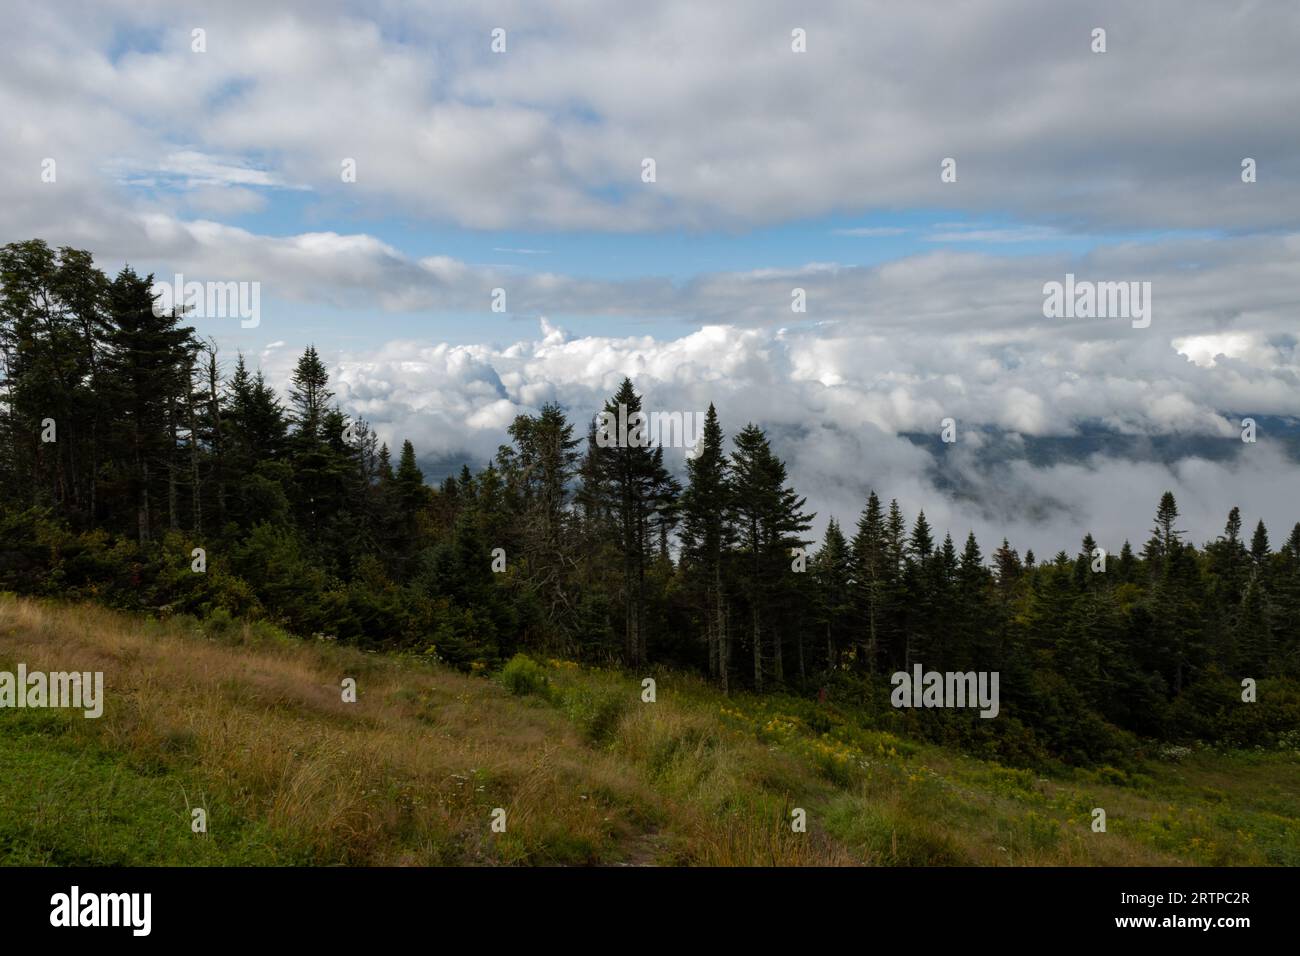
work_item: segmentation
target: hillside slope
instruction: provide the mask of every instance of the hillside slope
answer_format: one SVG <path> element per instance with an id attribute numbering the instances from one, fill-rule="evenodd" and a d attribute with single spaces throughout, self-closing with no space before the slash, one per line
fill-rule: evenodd
<path id="1" fill-rule="evenodd" d="M 51 605 L 0 594 L 0 671 L 104 671 L 106 703 L 99 720 L 66 710 L 0 709 L 0 864 L 240 864 L 621 864 L 625 865 L 912 864 L 1300 864 L 1300 753 L 1178 752 L 1135 773 L 1075 770 L 1049 779 L 891 736 L 838 715 L 828 726 L 814 703 L 787 697 L 722 696 L 693 677 L 656 671 L 657 700 L 643 704 L 639 677 L 557 661 L 515 666 L 503 681 L 319 642 L 299 642 L 266 625 L 204 629 L 194 620 L 148 621 L 89 606 Z M 357 702 L 343 702 L 340 683 L 349 676 L 357 681 Z M 1093 807 L 1107 810 L 1107 833 L 1091 832 Z M 191 832 L 192 808 L 207 811 L 207 833 Z M 793 809 L 806 811 L 807 833 L 791 832 Z M 492 831 L 494 809 L 505 809 L 505 833 Z"/>

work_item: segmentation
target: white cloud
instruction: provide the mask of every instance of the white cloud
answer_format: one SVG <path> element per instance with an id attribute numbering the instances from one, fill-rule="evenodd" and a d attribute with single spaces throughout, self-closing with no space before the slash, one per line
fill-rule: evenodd
<path id="1" fill-rule="evenodd" d="M 1172 343 L 1176 350 L 1199 366 L 1210 368 L 1215 367 L 1219 358 L 1228 358 L 1264 368 L 1274 367 L 1279 358 L 1277 350 L 1268 345 L 1261 334 L 1248 331 L 1239 331 L 1188 336 L 1176 339 Z"/>
<path id="2" fill-rule="evenodd" d="M 909 230 L 899 227 L 856 227 L 854 228 L 845 228 L 832 230 L 832 234 L 842 236 L 862 238 L 880 238 L 900 236 L 906 234 Z"/>
<path id="3" fill-rule="evenodd" d="M 335 1 L 273 9 L 252 0 L 188 7 L 154 1 L 71 5 L 56 19 L 36 0 L 18 0 L 0 42 L 0 159 L 8 171 L 0 196 L 28 222 L 40 222 L 38 179 L 21 174 L 43 156 L 58 157 L 72 179 L 107 194 L 106 157 L 193 182 L 310 185 L 326 209 L 418 217 L 480 229 L 580 229 L 627 232 L 679 227 L 718 229 L 885 209 L 914 208 L 990 211 L 1079 228 L 1260 228 L 1292 226 L 1300 213 L 1300 129 L 1280 119 L 1300 113 L 1300 87 L 1294 81 L 1294 38 L 1300 31 L 1300 8 L 1277 3 L 1237 11 L 1227 29 L 1221 5 L 1212 1 L 1096 2 L 1057 9 L 1004 0 L 965 7 L 838 0 L 807 9 L 772 0 L 620 6 L 618 16 L 580 0 L 542 5 L 510 3 L 486 10 L 473 0 L 374 8 Z M 808 30 L 808 53 L 790 53 L 788 24 L 795 18 Z M 1088 38 L 1098 20 L 1107 24 L 1112 52 L 1093 55 Z M 489 31 L 503 22 L 511 38 L 508 54 L 490 54 Z M 1259 162 L 1259 182 L 1241 183 L 1239 161 L 1248 155 Z M 958 161 L 958 182 L 939 183 L 939 160 L 951 156 Z M 207 53 L 190 52 L 190 23 L 208 30 Z M 344 157 L 357 160 L 357 182 L 345 185 L 338 174 Z M 640 183 L 644 156 L 657 160 L 658 182 Z M 58 192 L 61 209 L 75 210 L 75 190 Z M 1010 241 L 1016 234 L 987 230 L 980 241 Z"/>
<path id="4" fill-rule="evenodd" d="M 1282 532 L 1300 517 L 1294 510 L 1294 487 L 1300 487 L 1300 465 L 1266 434 L 1257 445 L 1242 445 L 1220 415 L 1192 394 L 1152 392 L 1147 404 L 1135 403 L 1126 424 L 1135 433 L 1163 434 L 1185 428 L 1231 445 L 1220 461 L 1184 451 L 1169 463 L 1132 457 L 1132 449 L 1114 442 L 1109 451 L 1035 465 L 1025 456 L 1022 435 L 1071 434 L 1074 418 L 1091 412 L 1085 389 L 1055 396 L 1050 376 L 1027 377 L 1017 386 L 932 375 L 921 370 L 924 349 L 895 347 L 880 357 L 878 339 L 845 337 L 827 340 L 715 325 L 676 339 L 569 337 L 546 322 L 541 338 L 500 349 L 399 341 L 368 354 L 343 356 L 333 374 L 338 400 L 373 424 L 389 444 L 409 437 L 425 461 L 467 460 L 480 465 L 491 458 L 515 415 L 558 400 L 580 426 L 629 374 L 651 409 L 702 411 L 715 402 L 728 437 L 752 420 L 765 428 L 789 464 L 793 482 L 819 513 L 818 532 L 831 514 L 852 524 L 870 487 L 899 500 L 911 517 L 923 506 L 934 525 L 961 538 L 972 527 L 988 551 L 1005 535 L 1044 556 L 1074 545 L 1086 530 L 1116 552 L 1126 534 L 1140 547 L 1155 503 L 1165 488 L 1174 490 L 1186 514 L 1185 526 L 1197 542 L 1215 535 L 1233 503 Z M 957 445 L 938 443 L 939 420 L 949 414 L 959 421 Z M 837 357 L 838 378 L 827 384 L 830 356 Z M 902 432 L 932 436 L 928 445 L 902 436 Z M 280 359 L 279 378 L 287 379 L 290 355 Z M 876 376 L 877 363 L 894 369 L 889 377 Z M 680 467 L 680 454 L 670 451 L 669 461 Z"/>

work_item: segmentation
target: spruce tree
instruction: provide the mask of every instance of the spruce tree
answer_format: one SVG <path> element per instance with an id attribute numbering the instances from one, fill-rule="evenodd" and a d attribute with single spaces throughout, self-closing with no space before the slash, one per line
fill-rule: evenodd
<path id="1" fill-rule="evenodd" d="M 853 568 L 857 600 L 862 622 L 861 657 L 867 672 L 874 674 L 879 663 L 881 649 L 886 643 L 885 637 L 888 593 L 895 569 L 890 568 L 885 525 L 881 504 L 876 492 L 872 490 L 859 520 L 853 542 Z"/>
<path id="2" fill-rule="evenodd" d="M 822 547 L 814 559 L 813 564 L 816 586 L 816 619 L 825 642 L 825 669 L 832 673 L 840 667 L 842 653 L 850 637 L 854 605 L 852 584 L 853 556 L 837 521 L 831 517 L 824 535 Z"/>
<path id="3" fill-rule="evenodd" d="M 177 448 L 169 427 L 178 400 L 189 391 L 188 371 L 198 347 L 191 328 L 181 326 L 176 311 L 159 314 L 154 309 L 153 276 L 141 277 L 128 266 L 118 274 L 107 293 L 113 328 L 109 336 L 109 356 L 105 364 L 106 388 L 114 415 L 116 451 L 127 468 L 130 499 L 135 503 L 135 527 L 139 542 L 149 542 L 161 523 L 169 482 L 177 465 Z"/>
<path id="4" fill-rule="evenodd" d="M 1271 552 L 1268 534 L 1264 522 L 1260 519 L 1253 534 L 1250 550 L 1251 558 L 1257 568 L 1264 566 Z"/>
<path id="5" fill-rule="evenodd" d="M 663 448 L 650 446 L 643 431 L 630 428 L 628 434 L 619 434 L 621 424 L 635 422 L 642 412 L 642 401 L 629 378 L 625 378 L 616 393 L 603 407 L 608 443 L 593 438 L 590 450 L 592 459 L 590 471 L 584 474 L 584 497 L 595 509 L 610 514 L 615 547 L 621 558 L 624 613 L 624 661 L 630 666 L 638 666 L 647 659 L 649 623 L 647 615 L 646 573 L 662 529 L 674 522 L 679 486 L 663 466 Z"/>
<path id="6" fill-rule="evenodd" d="M 728 462 L 723 447 L 723 434 L 715 408 L 711 402 L 707 412 L 699 449 L 686 463 L 688 482 L 681 501 L 681 540 L 683 561 L 692 573 L 691 579 L 700 581 L 700 611 L 704 626 L 710 675 L 720 683 L 724 691 L 729 690 L 730 643 L 726 625 L 726 590 L 724 580 L 724 559 L 733 546 L 736 535 L 730 517 L 732 502 Z"/>
<path id="7" fill-rule="evenodd" d="M 762 691 L 770 659 L 772 674 L 780 685 L 784 678 L 784 636 L 780 626 L 789 626 L 789 616 L 781 614 L 797 584 L 792 579 L 792 554 L 807 543 L 800 535 L 810 527 L 813 515 L 802 512 L 806 501 L 786 485 L 786 465 L 773 453 L 764 432 L 750 422 L 736 437 L 731 466 L 733 475 L 732 512 L 742 553 L 741 565 L 748 598 L 751 648 L 753 654 L 755 690 Z"/>

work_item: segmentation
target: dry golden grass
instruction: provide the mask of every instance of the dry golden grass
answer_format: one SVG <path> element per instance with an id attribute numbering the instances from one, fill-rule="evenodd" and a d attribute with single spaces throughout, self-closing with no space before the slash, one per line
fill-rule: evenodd
<path id="1" fill-rule="evenodd" d="M 103 670 L 106 706 L 101 719 L 73 721 L 71 731 L 125 755 L 131 766 L 181 766 L 193 784 L 182 800 L 218 814 L 262 820 L 304 859 L 328 863 L 413 864 L 480 862 L 579 862 L 614 855 L 627 834 L 639 833 L 654 796 L 608 756 L 591 751 L 561 715 L 543 706 L 520 703 L 492 682 L 330 646 L 259 641 L 245 627 L 223 643 L 89 606 L 54 608 L 12 598 L 0 600 L 0 659 L 26 662 L 30 670 Z M 347 676 L 357 679 L 358 702 L 343 703 L 340 682 Z M 506 833 L 491 833 L 490 814 L 496 806 L 506 809 Z M 78 813 L 77 794 L 65 794 L 67 814 Z"/>
<path id="2" fill-rule="evenodd" d="M 149 621 L 87 605 L 55 605 L 0 595 L 0 669 L 104 671 L 104 717 L 41 716 L 36 724 L 11 723 L 0 736 L 0 849 L 0 862 L 103 863 L 300 863 L 366 865 L 518 864 L 845 865 L 1130 865 L 1288 863 L 1296 854 L 1300 762 L 1286 754 L 1155 767 L 1143 784 L 1118 786 L 1084 770 L 1048 780 L 924 744 L 855 751 L 806 731 L 795 717 L 771 718 L 780 701 L 720 697 L 700 679 L 662 672 L 655 704 L 641 703 L 639 678 L 614 671 L 551 665 L 540 693 L 513 697 L 498 681 L 326 643 L 294 640 L 265 627 L 235 626 L 213 637 L 191 620 Z M 1106 807 L 1110 831 L 1095 835 L 1088 827 L 1092 806 Z M 207 809 L 209 833 L 190 833 L 192 807 Z M 357 681 L 358 701 L 344 703 L 340 685 L 347 676 Z M 506 810 L 506 832 L 491 831 L 493 808 Z M 0 721 L 38 720 L 31 712 L 0 711 Z M 794 809 L 806 811 L 807 833 L 791 831 Z"/>

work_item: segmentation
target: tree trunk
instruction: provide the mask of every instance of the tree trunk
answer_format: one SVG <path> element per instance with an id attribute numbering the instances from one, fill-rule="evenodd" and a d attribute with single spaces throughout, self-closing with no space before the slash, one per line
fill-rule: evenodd
<path id="1" fill-rule="evenodd" d="M 188 392 L 187 410 L 189 437 L 193 512 L 191 523 L 192 528 L 196 534 L 201 535 L 202 531 L 202 509 L 198 436 L 192 389 Z"/>
<path id="2" fill-rule="evenodd" d="M 140 481 L 140 486 L 138 500 L 138 530 L 140 543 L 145 544 L 150 540 L 151 528 L 151 522 L 149 492 L 149 482 L 150 478 L 148 461 L 141 455 L 137 444 L 135 453 L 137 473 Z"/>
<path id="3" fill-rule="evenodd" d="M 91 456 L 89 490 L 89 523 L 91 527 L 95 526 L 97 518 L 97 487 L 99 464 L 99 443 L 98 434 L 99 414 L 96 410 L 91 429 Z"/>
<path id="4" fill-rule="evenodd" d="M 212 427 L 212 448 L 214 461 L 217 492 L 217 515 L 218 527 L 223 527 L 225 523 L 226 507 L 226 496 L 223 441 L 223 432 L 219 394 L 219 374 L 215 343 L 210 351 L 207 374 L 208 384 L 209 411 Z"/>
<path id="5" fill-rule="evenodd" d="M 712 589 L 710 585 L 705 594 L 705 607 L 704 620 L 706 632 L 706 647 L 708 658 L 709 677 L 711 681 L 716 681 L 718 674 L 718 646 L 714 618 L 712 612 Z"/>
<path id="6" fill-rule="evenodd" d="M 876 602 L 875 594 L 869 594 L 868 622 L 869 626 L 868 642 L 866 650 L 867 654 L 868 673 L 874 676 L 875 670 L 877 647 Z"/>
<path id="7" fill-rule="evenodd" d="M 712 605 L 708 612 L 712 621 L 717 659 L 717 668 L 714 676 L 720 678 L 724 691 L 727 685 L 727 658 L 725 653 L 726 629 L 723 602 L 720 561 L 715 559 L 713 568 L 714 574 L 712 593 Z"/>
<path id="8" fill-rule="evenodd" d="M 647 637 L 645 623 L 645 577 L 644 554 L 642 554 L 638 563 L 638 599 L 637 628 L 638 650 L 638 664 L 648 660 Z"/>
<path id="9" fill-rule="evenodd" d="M 730 633 L 725 606 L 721 604 L 721 596 L 719 596 L 720 607 L 719 611 L 721 652 L 721 673 L 722 689 L 724 696 L 729 696 Z"/>
<path id="10" fill-rule="evenodd" d="M 624 588 L 626 601 L 625 624 L 625 645 L 624 650 L 626 659 L 629 666 L 635 666 L 638 662 L 636 658 L 638 646 L 637 638 L 636 609 L 636 596 L 634 584 L 635 576 L 633 556 L 630 551 L 625 555 L 624 566 Z"/>
<path id="11" fill-rule="evenodd" d="M 773 629 L 773 639 L 775 656 L 774 663 L 774 675 L 778 688 L 784 686 L 783 645 L 781 631 Z"/>
<path id="12" fill-rule="evenodd" d="M 176 460 L 176 448 L 178 437 L 175 402 L 174 398 L 168 398 L 168 431 L 170 440 L 167 457 L 168 503 L 168 524 L 169 530 L 174 531 L 179 530 L 177 465 Z"/>

